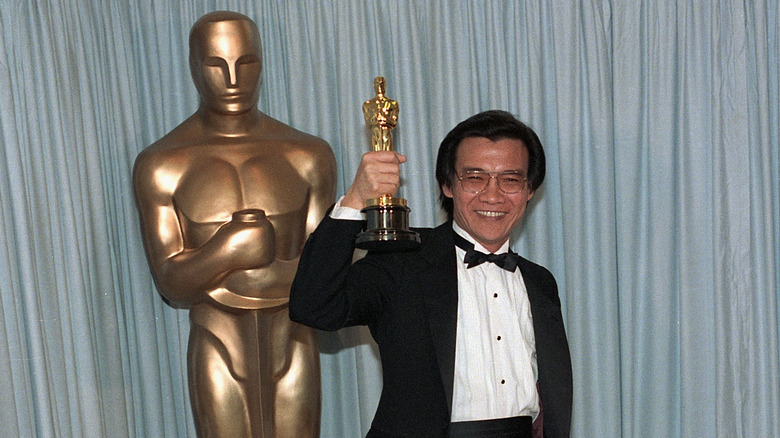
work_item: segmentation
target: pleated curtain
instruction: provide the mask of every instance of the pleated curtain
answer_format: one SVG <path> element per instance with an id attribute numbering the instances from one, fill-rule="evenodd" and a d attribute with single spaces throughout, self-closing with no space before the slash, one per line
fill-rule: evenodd
<path id="1" fill-rule="evenodd" d="M 400 195 L 408 199 L 413 226 L 435 226 L 442 221 L 433 169 L 439 141 L 456 123 L 484 109 L 505 109 L 534 127 L 547 153 L 547 176 L 511 244 L 518 253 L 549 268 L 558 280 L 573 361 L 574 437 L 780 437 L 780 8 L 777 0 L 663 1 L 379 0 L 137 0 L 0 0 L 0 435 L 27 437 L 195 437 L 186 379 L 187 311 L 167 306 L 155 289 L 144 254 L 130 175 L 136 155 L 195 111 L 199 100 L 188 70 L 187 38 L 191 25 L 204 13 L 223 8 L 248 14 L 260 27 L 264 57 L 260 109 L 275 118 L 328 141 L 337 158 L 339 194 L 344 194 L 368 145 L 360 104 L 373 96 L 373 77 L 385 75 L 388 95 L 401 105 L 395 148 L 407 156 Z M 322 437 L 362 437 L 369 428 L 382 386 L 378 353 L 367 329 L 361 327 L 320 334 L 323 389 Z"/>

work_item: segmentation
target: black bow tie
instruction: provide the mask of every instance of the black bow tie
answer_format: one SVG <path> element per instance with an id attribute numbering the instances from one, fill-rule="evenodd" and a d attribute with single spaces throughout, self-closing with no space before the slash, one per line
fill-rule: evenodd
<path id="1" fill-rule="evenodd" d="M 456 246 L 466 251 L 464 261 L 467 265 L 468 269 L 486 262 L 490 262 L 510 272 L 514 272 L 518 265 L 520 256 L 514 253 L 510 252 L 499 254 L 486 254 L 474 249 L 474 245 L 461 236 L 457 233 L 453 232 Z"/>

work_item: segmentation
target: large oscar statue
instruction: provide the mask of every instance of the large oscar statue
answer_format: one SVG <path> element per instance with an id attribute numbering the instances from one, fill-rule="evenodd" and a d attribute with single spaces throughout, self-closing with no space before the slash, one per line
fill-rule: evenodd
<path id="1" fill-rule="evenodd" d="M 335 198 L 335 159 L 327 142 L 301 132 L 263 114 L 257 107 L 262 60 L 258 28 L 247 16 L 230 12 L 214 12 L 201 17 L 192 27 L 189 44 L 191 74 L 200 97 L 199 107 L 193 115 L 137 156 L 133 179 L 146 253 L 157 288 L 169 304 L 190 309 L 191 327 L 188 350 L 189 387 L 198 436 L 221 437 L 319 437 L 320 385 L 318 350 L 314 331 L 289 320 L 287 306 L 289 290 L 306 237 L 319 222 Z"/>
<path id="2" fill-rule="evenodd" d="M 408 215 L 410 210 L 405 199 L 386 194 L 374 199 L 367 200 L 362 211 L 366 216 L 367 227 L 365 231 L 359 234 L 356 239 L 356 247 L 363 249 L 377 251 L 397 251 L 417 248 L 420 244 L 420 238 L 418 233 L 409 229 Z M 398 102 L 385 96 L 385 77 L 377 76 L 374 80 L 375 97 L 363 103 L 363 111 L 365 122 L 371 133 L 371 146 L 373 151 L 393 151 L 393 138 L 392 131 L 397 125 L 399 110 Z"/>

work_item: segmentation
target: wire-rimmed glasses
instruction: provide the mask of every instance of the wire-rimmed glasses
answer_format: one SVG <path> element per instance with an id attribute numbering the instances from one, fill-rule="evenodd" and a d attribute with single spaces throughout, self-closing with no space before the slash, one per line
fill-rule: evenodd
<path id="1" fill-rule="evenodd" d="M 523 174 L 513 171 L 501 172 L 467 171 L 462 175 L 457 177 L 461 184 L 463 190 L 470 193 L 480 193 L 486 188 L 492 178 L 496 179 L 499 190 L 506 194 L 515 194 L 524 191 L 526 188 L 528 179 Z"/>

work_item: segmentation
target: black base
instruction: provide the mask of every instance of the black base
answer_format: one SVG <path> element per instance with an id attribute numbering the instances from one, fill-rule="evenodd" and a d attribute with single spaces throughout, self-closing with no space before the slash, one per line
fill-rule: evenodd
<path id="1" fill-rule="evenodd" d="M 420 238 L 417 232 L 409 230 L 376 229 L 372 230 L 368 230 L 358 234 L 356 241 L 356 247 L 370 251 L 392 252 L 416 249 L 420 246 Z"/>
<path id="2" fill-rule="evenodd" d="M 406 205 L 406 201 L 400 198 L 384 197 L 372 201 L 362 211 L 366 216 L 366 231 L 357 235 L 356 246 L 362 250 L 389 252 L 414 249 L 420 246 L 420 238 L 418 233 L 409 229 L 408 215 L 410 210 Z"/>

